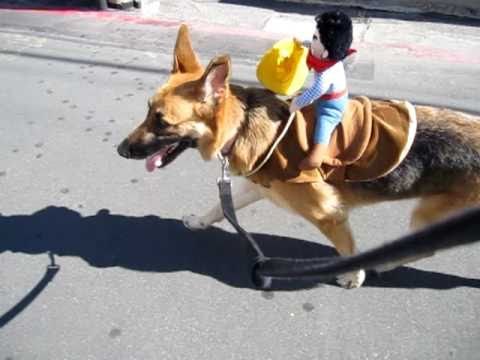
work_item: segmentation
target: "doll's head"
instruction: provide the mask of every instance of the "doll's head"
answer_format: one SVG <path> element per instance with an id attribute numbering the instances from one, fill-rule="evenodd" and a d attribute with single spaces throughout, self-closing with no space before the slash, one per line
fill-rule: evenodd
<path id="1" fill-rule="evenodd" d="M 329 11 L 316 16 L 315 20 L 317 24 L 317 28 L 312 39 L 311 50 L 314 56 L 321 58 L 326 58 L 339 61 L 345 58 L 352 42 L 353 36 L 352 22 L 349 16 L 340 11 Z"/>

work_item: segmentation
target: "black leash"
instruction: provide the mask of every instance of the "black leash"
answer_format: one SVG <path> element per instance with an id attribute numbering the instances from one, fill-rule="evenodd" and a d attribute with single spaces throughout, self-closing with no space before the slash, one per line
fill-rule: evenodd
<path id="1" fill-rule="evenodd" d="M 229 163 L 227 157 L 220 156 L 219 158 L 222 165 L 222 175 L 217 181 L 222 209 L 224 216 L 242 238 L 246 240 L 255 253 L 254 261 L 251 267 L 251 280 L 256 287 L 266 290 L 271 288 L 273 278 L 290 281 L 298 280 L 298 276 L 306 278 L 301 271 L 297 275 L 299 264 L 302 269 L 305 265 L 312 264 L 325 263 L 326 258 L 306 259 L 270 258 L 265 256 L 260 247 L 251 234 L 242 228 L 238 222 L 233 203 L 231 187 L 231 180 L 229 172 Z M 328 280 L 333 279 L 334 275 L 326 277 L 322 277 L 322 280 Z"/>
<path id="2" fill-rule="evenodd" d="M 256 287 L 266 290 L 271 288 L 273 279 L 284 281 L 297 281 L 302 280 L 320 282 L 330 281 L 343 274 L 361 269 L 369 270 L 381 265 L 403 260 L 411 256 L 426 255 L 434 251 L 443 250 L 480 241 L 480 207 L 473 208 L 451 217 L 446 220 L 400 238 L 394 241 L 365 252 L 350 256 L 302 259 L 288 258 L 274 258 L 266 257 L 253 237 L 238 224 L 232 197 L 228 157 L 219 156 L 222 166 L 222 176 L 217 179 L 221 204 L 224 216 L 235 229 L 241 237 L 245 239 L 255 253 L 254 261 L 251 267 L 251 280 Z"/>
<path id="3" fill-rule="evenodd" d="M 257 265 L 268 260 L 263 253 L 257 242 L 253 238 L 252 236 L 239 225 L 234 208 L 231 189 L 231 180 L 229 170 L 229 162 L 227 157 L 219 156 L 222 167 L 222 176 L 216 180 L 219 189 L 219 193 L 221 205 L 224 216 L 235 229 L 239 235 L 246 239 L 248 243 L 255 253 L 255 257 L 253 267 L 255 269 Z M 268 289 L 271 285 L 271 280 L 269 276 L 259 277 L 255 277 L 256 271 L 253 269 L 252 280 L 255 285 L 256 286 L 263 289 Z"/>
<path id="4" fill-rule="evenodd" d="M 306 266 L 309 270 L 311 265 L 316 264 L 324 264 L 328 261 L 335 261 L 330 258 L 297 259 L 285 258 L 274 258 L 266 257 L 258 244 L 252 236 L 240 226 L 237 219 L 233 203 L 231 187 L 231 180 L 229 170 L 229 162 L 227 157 L 219 156 L 222 167 L 222 175 L 217 180 L 221 205 L 224 216 L 241 237 L 245 239 L 255 253 L 254 261 L 251 267 L 251 280 L 256 287 L 267 290 L 271 288 L 273 279 L 280 279 L 286 281 L 294 281 L 302 278 L 307 280 L 311 277 L 307 274 L 302 274 Z M 330 280 L 336 276 L 333 275 L 323 276 L 319 275 L 318 280 Z"/>

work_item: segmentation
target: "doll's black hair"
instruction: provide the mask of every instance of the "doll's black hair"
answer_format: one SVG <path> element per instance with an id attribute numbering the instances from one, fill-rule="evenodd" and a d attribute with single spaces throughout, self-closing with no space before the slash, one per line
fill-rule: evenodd
<path id="1" fill-rule="evenodd" d="M 328 52 L 328 58 L 332 60 L 342 60 L 347 56 L 347 52 L 351 45 L 353 38 L 353 29 L 352 22 L 349 16 L 340 11 L 330 11 L 318 15 L 314 18 L 317 24 L 317 28 L 320 35 L 320 40 L 325 48 Z"/>

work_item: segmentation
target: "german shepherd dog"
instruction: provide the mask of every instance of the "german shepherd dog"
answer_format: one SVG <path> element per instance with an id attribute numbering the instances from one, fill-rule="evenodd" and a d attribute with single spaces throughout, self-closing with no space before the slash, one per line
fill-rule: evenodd
<path id="1" fill-rule="evenodd" d="M 406 158 L 396 169 L 380 179 L 364 182 L 332 184 L 321 181 L 314 183 L 288 183 L 280 180 L 274 181 L 267 187 L 249 181 L 234 199 L 235 208 L 240 209 L 262 198 L 268 198 L 276 204 L 291 210 L 315 225 L 333 244 L 340 255 L 345 256 L 356 254 L 355 244 L 348 222 L 348 213 L 352 208 L 382 201 L 419 198 L 419 202 L 411 217 L 412 228 L 418 228 L 444 218 L 458 210 L 480 204 L 480 119 L 460 112 L 426 106 L 415 106 L 418 125 L 415 140 Z M 269 149 L 278 134 L 279 127 L 289 116 L 288 104 L 270 91 L 259 88 L 246 88 L 230 84 L 231 63 L 228 56 L 218 56 L 211 60 L 205 70 L 193 49 L 187 27 L 181 24 L 175 44 L 171 74 L 167 81 L 148 101 L 149 109 L 145 119 L 118 147 L 119 155 L 132 159 L 147 159 L 147 168 L 165 167 L 187 148 L 197 148 L 204 160 L 214 159 L 221 152 L 228 154 L 232 172 L 241 175 L 249 172 Z M 185 225 L 192 229 L 203 229 L 223 219 L 222 207 L 216 206 L 204 216 L 188 216 L 184 218 Z M 337 282 L 345 288 L 356 288 L 361 286 L 365 278 L 365 271 L 359 270 L 338 276 Z"/>

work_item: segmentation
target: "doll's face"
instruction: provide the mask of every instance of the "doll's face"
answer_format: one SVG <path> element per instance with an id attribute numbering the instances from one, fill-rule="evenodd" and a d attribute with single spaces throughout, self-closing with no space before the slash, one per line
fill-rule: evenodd
<path id="1" fill-rule="evenodd" d="M 313 55 L 318 58 L 327 58 L 328 56 L 328 50 L 326 50 L 322 43 L 320 39 L 320 35 L 318 29 L 316 29 L 314 34 L 313 35 L 311 45 L 311 50 Z"/>

